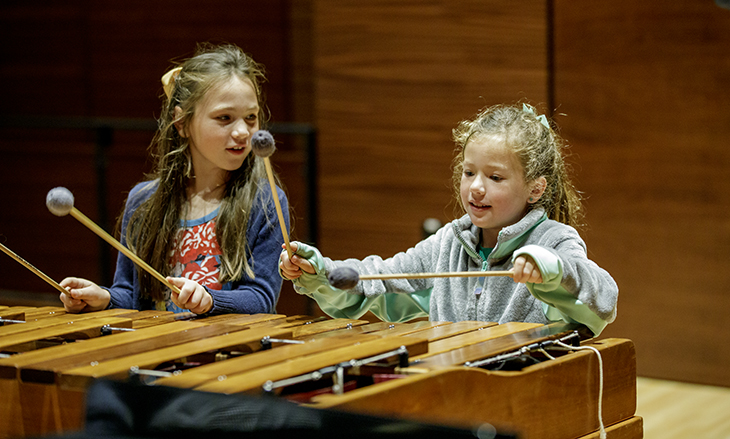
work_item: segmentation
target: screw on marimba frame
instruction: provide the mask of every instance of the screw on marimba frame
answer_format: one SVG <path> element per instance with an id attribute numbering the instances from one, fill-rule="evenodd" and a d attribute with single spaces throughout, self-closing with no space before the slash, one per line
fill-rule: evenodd
<path id="1" fill-rule="evenodd" d="M 121 332 L 132 332 L 136 330 L 132 328 L 114 327 L 113 327 L 107 324 L 107 325 L 102 326 L 100 330 L 102 336 L 111 335 L 114 331 Z"/>

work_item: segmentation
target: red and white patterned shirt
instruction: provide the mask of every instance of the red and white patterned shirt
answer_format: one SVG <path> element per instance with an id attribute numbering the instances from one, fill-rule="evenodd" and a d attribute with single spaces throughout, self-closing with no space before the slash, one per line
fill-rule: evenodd
<path id="1" fill-rule="evenodd" d="M 219 273 L 221 250 L 215 235 L 216 218 L 220 209 L 216 210 L 200 219 L 192 220 L 181 220 L 180 229 L 176 237 L 170 257 L 173 263 L 172 276 L 186 278 L 194 281 L 203 286 L 218 290 L 227 288 L 219 283 Z M 168 298 L 166 305 L 167 310 L 178 312 L 185 311 L 178 308 Z"/>

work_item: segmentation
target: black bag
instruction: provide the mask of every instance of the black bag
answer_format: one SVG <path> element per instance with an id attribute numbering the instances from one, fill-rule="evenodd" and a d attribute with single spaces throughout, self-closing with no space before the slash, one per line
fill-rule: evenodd
<path id="1" fill-rule="evenodd" d="M 304 407 L 274 396 L 227 395 L 161 386 L 151 386 L 133 382 L 96 380 L 88 390 L 85 431 L 62 436 L 69 439 L 104 438 L 198 439 L 205 438 L 255 438 L 302 437 L 363 439 L 384 438 L 412 439 L 439 438 L 467 438 L 484 437 L 505 439 L 515 437 L 495 433 L 484 435 L 484 430 L 462 429 L 338 411 Z"/>

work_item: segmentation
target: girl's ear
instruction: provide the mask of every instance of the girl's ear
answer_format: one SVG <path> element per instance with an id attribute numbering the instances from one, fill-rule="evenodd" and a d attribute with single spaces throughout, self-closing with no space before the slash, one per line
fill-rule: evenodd
<path id="1" fill-rule="evenodd" d="M 546 178 L 544 176 L 540 176 L 531 183 L 531 188 L 529 194 L 528 203 L 536 203 L 540 199 L 544 192 L 546 188 L 547 184 Z"/>
<path id="2" fill-rule="evenodd" d="M 174 111 L 174 118 L 175 122 L 173 123 L 178 132 L 181 137 L 185 138 L 187 137 L 184 131 L 184 126 L 181 120 L 182 114 L 183 116 L 183 112 L 180 106 L 175 106 Z"/>

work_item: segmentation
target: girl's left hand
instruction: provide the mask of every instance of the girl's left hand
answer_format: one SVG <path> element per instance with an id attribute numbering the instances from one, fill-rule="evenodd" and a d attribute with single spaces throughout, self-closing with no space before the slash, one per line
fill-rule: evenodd
<path id="1" fill-rule="evenodd" d="M 187 309 L 196 314 L 204 314 L 212 310 L 213 302 L 212 296 L 208 293 L 206 289 L 196 282 L 192 280 L 184 278 L 166 277 L 167 281 L 178 288 L 181 294 L 177 294 L 171 291 L 171 298 L 174 304 L 183 309 Z"/>
<path id="2" fill-rule="evenodd" d="M 520 255 L 515 260 L 513 270 L 514 271 L 513 280 L 518 283 L 542 283 L 543 281 L 541 273 L 538 268 L 537 265 L 532 257 L 525 255 Z"/>

